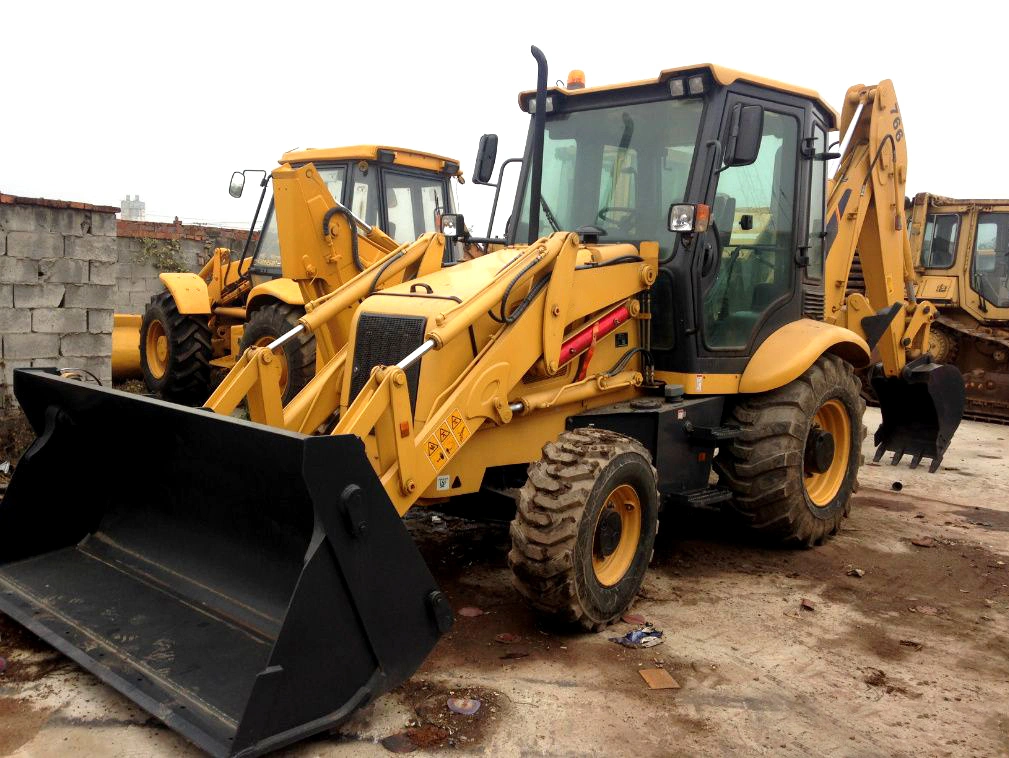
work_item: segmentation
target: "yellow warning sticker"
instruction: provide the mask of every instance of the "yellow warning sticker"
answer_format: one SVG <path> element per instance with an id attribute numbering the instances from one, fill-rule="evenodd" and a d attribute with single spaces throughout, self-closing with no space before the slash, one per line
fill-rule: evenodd
<path id="1" fill-rule="evenodd" d="M 436 470 L 440 470 L 447 462 L 448 458 L 438 441 L 435 435 L 431 435 L 425 444 L 428 457 Z"/>
<path id="2" fill-rule="evenodd" d="M 458 408 L 449 415 L 449 423 L 450 427 L 456 436 L 460 444 L 463 444 L 470 435 L 469 430 L 463 418 L 461 411 Z"/>
<path id="3" fill-rule="evenodd" d="M 443 422 L 437 430 L 438 437 L 447 457 L 451 458 L 458 448 L 459 444 L 455 437 L 452 433 L 447 422 Z"/>

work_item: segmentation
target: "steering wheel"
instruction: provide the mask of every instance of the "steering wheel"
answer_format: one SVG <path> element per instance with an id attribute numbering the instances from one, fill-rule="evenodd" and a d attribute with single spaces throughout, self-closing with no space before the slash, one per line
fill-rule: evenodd
<path id="1" fill-rule="evenodd" d="M 629 232 L 636 223 L 639 212 L 637 208 L 622 206 L 605 206 L 598 211 L 597 216 L 601 220 L 615 224 L 618 230 L 625 232 Z M 609 213 L 621 213 L 626 214 L 619 221 L 611 218 Z"/>

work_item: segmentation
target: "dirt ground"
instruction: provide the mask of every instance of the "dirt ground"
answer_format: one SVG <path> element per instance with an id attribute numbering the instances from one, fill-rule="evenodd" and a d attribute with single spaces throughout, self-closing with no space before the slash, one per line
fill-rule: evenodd
<path id="1" fill-rule="evenodd" d="M 663 644 L 644 650 L 625 649 L 607 640 L 634 627 L 623 622 L 600 634 L 566 635 L 539 623 L 512 591 L 505 563 L 507 522 L 476 523 L 444 515 L 424 514 L 409 525 L 455 608 L 478 607 L 484 615 L 460 618 L 411 682 L 368 707 L 337 733 L 284 751 L 288 757 L 386 755 L 392 750 L 414 750 L 416 754 L 663 756 L 676 755 L 985 756 L 1009 754 L 1009 427 L 964 422 L 939 473 L 869 463 L 862 471 L 862 487 L 843 532 L 821 548 L 804 551 L 766 550 L 726 531 L 717 517 L 664 515 L 652 569 L 634 610 L 664 632 Z M 0 619 L 0 655 L 9 660 L 0 680 L 0 755 L 53 756 L 72 752 L 102 755 L 197 755 L 193 748 L 121 697 L 15 626 Z M 664 667 L 680 688 L 651 691 L 638 671 Z M 479 698 L 483 704 L 474 717 L 450 713 L 447 697 Z"/>

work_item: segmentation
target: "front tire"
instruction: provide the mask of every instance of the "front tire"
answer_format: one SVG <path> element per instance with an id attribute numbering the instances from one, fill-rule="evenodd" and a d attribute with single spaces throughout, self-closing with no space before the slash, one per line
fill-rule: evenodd
<path id="1" fill-rule="evenodd" d="M 510 529 L 512 545 L 508 558 L 516 588 L 536 610 L 554 619 L 596 631 L 618 619 L 635 600 L 651 557 L 657 528 L 658 507 L 657 478 L 648 453 L 638 441 L 603 429 L 582 429 L 563 433 L 556 442 L 545 445 L 542 459 L 530 465 L 527 481 L 519 493 L 517 512 Z"/>
<path id="2" fill-rule="evenodd" d="M 719 453 L 714 464 L 721 483 L 733 491 L 733 506 L 746 525 L 766 541 L 795 546 L 816 546 L 838 531 L 843 518 L 849 514 L 851 495 L 858 489 L 857 477 L 865 428 L 862 422 L 865 407 L 860 384 L 850 365 L 835 355 L 825 354 L 803 374 L 782 388 L 744 399 L 733 407 L 728 424 L 740 427 L 743 432 Z"/>
<path id="3" fill-rule="evenodd" d="M 290 339 L 274 351 L 281 364 L 281 400 L 283 405 L 287 405 L 307 384 L 314 377 L 316 358 L 316 341 L 314 336 L 303 331 Z M 298 325 L 298 319 L 305 313 L 303 308 L 281 302 L 276 302 L 256 309 L 246 323 L 240 345 L 242 353 L 250 346 L 266 346 Z"/>
<path id="4" fill-rule="evenodd" d="M 212 358 L 211 334 L 207 316 L 180 314 L 172 294 L 166 291 L 152 297 L 143 316 L 140 333 L 140 364 L 145 383 L 149 390 L 167 400 L 188 405 L 202 404 L 210 394 L 210 362 Z"/>

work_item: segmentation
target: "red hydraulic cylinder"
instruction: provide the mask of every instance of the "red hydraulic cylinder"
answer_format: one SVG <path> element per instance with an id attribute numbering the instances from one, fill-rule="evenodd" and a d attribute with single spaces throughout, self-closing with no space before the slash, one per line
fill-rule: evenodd
<path id="1" fill-rule="evenodd" d="M 627 305 L 625 304 L 608 313 L 598 320 L 585 327 L 562 344 L 558 365 L 563 366 L 589 348 L 596 342 L 616 329 L 631 318 L 630 311 Z"/>

